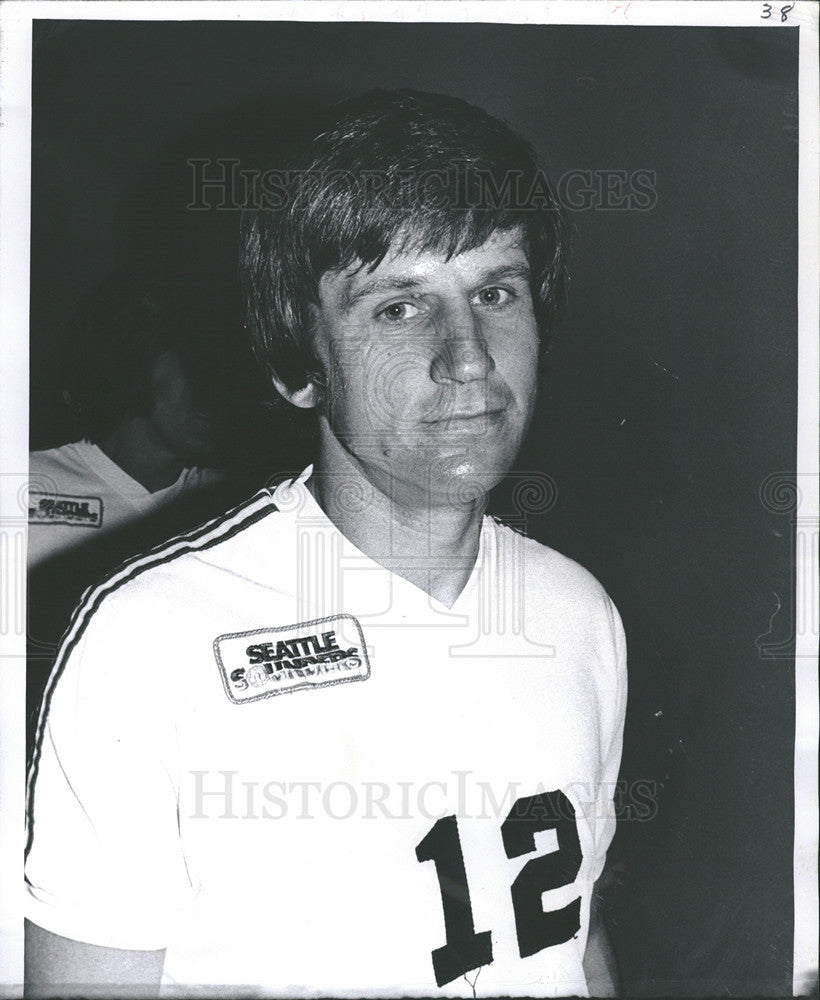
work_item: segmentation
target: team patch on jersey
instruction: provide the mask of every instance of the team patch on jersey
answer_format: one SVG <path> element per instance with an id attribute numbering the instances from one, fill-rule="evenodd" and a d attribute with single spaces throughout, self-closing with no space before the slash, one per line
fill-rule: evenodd
<path id="1" fill-rule="evenodd" d="M 98 528 L 102 525 L 103 509 L 103 502 L 99 497 L 77 496 L 40 492 L 29 490 L 28 524 L 53 524 L 82 526 Z"/>
<path id="2" fill-rule="evenodd" d="M 286 693 L 367 679 L 371 672 L 360 623 L 352 615 L 344 614 L 286 626 L 226 634 L 214 639 L 214 651 L 226 693 L 232 702 L 240 704 Z"/>

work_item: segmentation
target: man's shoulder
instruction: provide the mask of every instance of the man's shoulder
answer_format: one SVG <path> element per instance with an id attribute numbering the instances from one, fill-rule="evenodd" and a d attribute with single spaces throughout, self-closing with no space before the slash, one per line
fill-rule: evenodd
<path id="1" fill-rule="evenodd" d="M 267 491 L 263 490 L 239 504 L 191 529 L 175 535 L 146 552 L 128 559 L 111 572 L 99 585 L 86 593 L 80 610 L 104 608 L 123 610 L 129 605 L 150 603 L 176 609 L 190 604 L 195 597 L 197 582 L 204 577 L 223 580 L 226 572 L 236 581 L 244 574 L 253 579 L 255 572 L 253 553 L 259 549 L 258 527 L 264 522 L 267 526 L 278 512 Z"/>
<path id="2" fill-rule="evenodd" d="M 179 668 L 187 664 L 192 647 L 198 650 L 191 663 L 201 662 L 201 653 L 223 629 L 220 619 L 248 604 L 248 594 L 259 590 L 258 569 L 245 556 L 267 546 L 267 534 L 262 542 L 254 529 L 277 512 L 267 493 L 260 493 L 216 518 L 124 562 L 84 594 L 61 641 L 48 689 L 72 692 L 80 684 L 85 696 L 103 699 L 125 697 L 128 690 L 147 698 L 161 692 L 169 705 L 182 690 L 187 674 Z"/>
<path id="3" fill-rule="evenodd" d="M 560 596 L 569 600 L 598 603 L 608 602 L 609 598 L 603 586 L 591 572 L 575 560 L 500 521 L 493 519 L 500 543 L 508 548 L 519 548 L 523 555 L 523 565 L 528 586 L 547 588 L 553 598 Z"/>
<path id="4" fill-rule="evenodd" d="M 29 472 L 31 476 L 41 473 L 48 473 L 77 468 L 80 459 L 83 441 L 74 441 L 50 448 L 36 450 L 29 452 Z"/>

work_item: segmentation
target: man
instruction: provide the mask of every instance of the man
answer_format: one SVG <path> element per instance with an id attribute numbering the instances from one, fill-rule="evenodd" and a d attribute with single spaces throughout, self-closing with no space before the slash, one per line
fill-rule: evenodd
<path id="1" fill-rule="evenodd" d="M 617 613 L 597 581 L 574 563 L 484 515 L 486 493 L 509 470 L 532 416 L 540 352 L 564 281 L 560 216 L 527 145 L 499 121 L 453 98 L 411 92 L 376 92 L 346 103 L 314 130 L 286 167 L 263 181 L 274 202 L 258 204 L 245 221 L 243 267 L 256 348 L 282 398 L 317 415 L 318 443 L 312 469 L 123 568 L 84 600 L 68 633 L 46 698 L 31 781 L 27 974 L 31 995 L 72 985 L 125 993 L 163 981 L 171 992 L 211 985 L 254 995 L 419 996 L 565 995 L 613 992 L 612 962 L 594 912 L 593 893 L 613 833 L 612 796 L 619 765 L 626 692 L 624 640 Z"/>
<path id="2" fill-rule="evenodd" d="M 221 481 L 222 475 L 206 466 L 214 459 L 219 433 L 219 419 L 204 387 L 192 377 L 190 335 L 157 295 L 118 276 L 111 276 L 83 300 L 68 323 L 63 347 L 65 383 L 64 396 L 81 429 L 82 439 L 30 455 L 28 562 L 30 571 L 58 555 L 95 542 Z"/>

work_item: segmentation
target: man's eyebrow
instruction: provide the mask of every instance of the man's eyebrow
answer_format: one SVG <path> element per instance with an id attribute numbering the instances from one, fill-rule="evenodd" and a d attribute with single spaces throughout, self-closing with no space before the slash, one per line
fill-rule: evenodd
<path id="1" fill-rule="evenodd" d="M 498 281 L 502 281 L 506 279 L 519 278 L 529 282 L 531 279 L 531 270 L 526 262 L 498 266 L 480 274 L 474 284 L 476 288 L 484 287 Z"/>
<path id="2" fill-rule="evenodd" d="M 422 285 L 422 281 L 414 277 L 386 277 L 373 278 L 367 281 L 354 291 L 347 289 L 343 296 L 342 304 L 343 310 L 349 310 L 359 301 L 367 296 L 394 292 L 398 292 L 417 289 Z"/>

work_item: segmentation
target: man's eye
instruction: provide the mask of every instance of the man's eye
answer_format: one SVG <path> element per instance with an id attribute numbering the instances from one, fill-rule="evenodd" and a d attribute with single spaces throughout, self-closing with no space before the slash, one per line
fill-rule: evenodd
<path id="1" fill-rule="evenodd" d="M 497 287 L 492 287 L 483 289 L 474 296 L 478 304 L 484 306 L 497 306 L 506 304 L 512 297 L 512 293 L 505 289 Z"/>
<path id="2" fill-rule="evenodd" d="M 416 317 L 420 312 L 419 307 L 407 302 L 398 302 L 390 305 L 379 311 L 377 317 L 389 323 L 399 323 Z"/>

